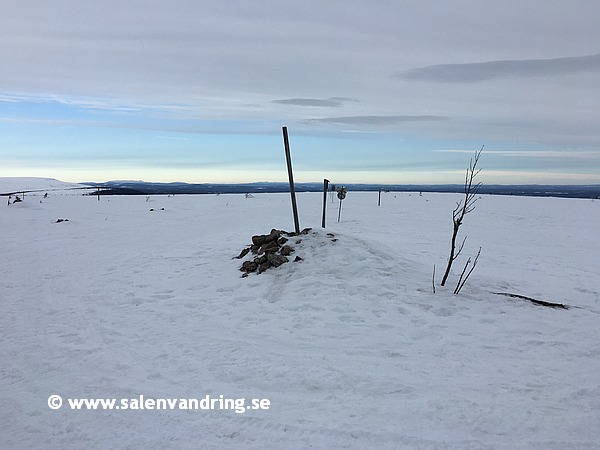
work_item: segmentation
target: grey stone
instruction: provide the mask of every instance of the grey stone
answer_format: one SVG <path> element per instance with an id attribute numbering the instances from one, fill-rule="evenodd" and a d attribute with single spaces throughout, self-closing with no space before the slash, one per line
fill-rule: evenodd
<path id="1" fill-rule="evenodd" d="M 269 262 L 275 267 L 278 267 L 285 263 L 289 262 L 288 258 L 284 256 L 271 253 L 267 253 L 267 257 Z"/>
<path id="2" fill-rule="evenodd" d="M 240 269 L 241 271 L 248 272 L 253 272 L 257 270 L 258 266 L 255 262 L 251 261 L 245 261 Z"/>
<path id="3" fill-rule="evenodd" d="M 258 270 L 258 272 L 259 274 L 267 270 L 271 265 L 269 261 L 268 260 L 259 265 Z"/>
<path id="4" fill-rule="evenodd" d="M 286 256 L 290 255 L 293 251 L 292 247 L 291 247 L 288 245 L 283 245 L 281 248 L 280 253 L 281 255 Z"/>
<path id="5" fill-rule="evenodd" d="M 263 245 L 266 241 L 267 235 L 255 235 L 253 236 L 252 237 L 252 241 L 253 245 L 261 247 L 259 246 Z"/>
<path id="6" fill-rule="evenodd" d="M 266 254 L 264 254 L 260 256 L 255 258 L 254 261 L 255 263 L 259 265 L 264 263 L 264 262 L 268 261 Z"/>
<path id="7" fill-rule="evenodd" d="M 244 257 L 249 253 L 250 249 L 251 248 L 244 248 L 237 257 L 233 257 L 237 259 L 242 259 Z"/>
<path id="8" fill-rule="evenodd" d="M 258 252 L 259 254 L 264 253 L 274 253 L 278 251 L 279 250 L 279 246 L 276 241 L 271 241 L 262 245 Z"/>

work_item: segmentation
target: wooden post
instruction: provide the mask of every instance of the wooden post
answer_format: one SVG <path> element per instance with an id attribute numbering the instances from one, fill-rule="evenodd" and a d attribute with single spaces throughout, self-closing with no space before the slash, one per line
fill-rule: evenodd
<path id="1" fill-rule="evenodd" d="M 322 223 L 322 228 L 326 228 L 326 212 L 327 194 L 329 182 L 329 180 L 325 179 L 324 178 L 323 198 L 323 202 Z"/>
<path id="2" fill-rule="evenodd" d="M 342 186 L 338 189 L 338 193 L 337 196 L 339 200 L 338 220 L 338 223 L 340 220 L 342 204 L 342 203 L 345 198 L 346 197 L 347 189 Z"/>
<path id="3" fill-rule="evenodd" d="M 292 167 L 288 136 L 287 127 L 282 127 L 284 143 L 288 174 L 293 213 L 294 218 L 295 232 L 299 234 L 300 232 L 300 228 L 296 201 Z"/>
<path id="4" fill-rule="evenodd" d="M 100 201 L 100 187 L 98 187 L 97 192 L 97 200 Z"/>
<path id="5" fill-rule="evenodd" d="M 381 204 L 381 189 L 379 189 L 378 204 L 379 207 Z"/>

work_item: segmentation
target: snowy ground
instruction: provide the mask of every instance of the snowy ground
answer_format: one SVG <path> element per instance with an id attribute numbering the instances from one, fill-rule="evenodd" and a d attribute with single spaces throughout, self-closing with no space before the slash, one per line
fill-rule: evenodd
<path id="1" fill-rule="evenodd" d="M 305 260 L 242 279 L 236 256 L 255 234 L 267 233 L 273 228 L 293 229 L 288 194 L 152 197 L 83 197 L 75 191 L 52 192 L 47 199 L 28 195 L 23 203 L 0 207 L 0 295 L 0 441 L 3 448 L 587 448 L 600 448 L 600 201 L 567 199 L 482 196 L 460 232 L 469 236 L 463 258 L 483 248 L 479 264 L 459 296 L 451 294 L 464 259 L 459 259 L 448 286 L 431 293 L 431 274 L 435 263 L 439 282 L 449 248 L 451 213 L 458 194 L 385 193 L 377 208 L 377 193 L 349 193 L 343 204 L 342 221 L 337 223 L 337 204 L 328 204 L 328 229 L 320 229 L 322 194 L 299 194 L 301 226 L 315 228 L 295 249 Z M 66 398 L 137 398 L 142 395 L 147 398 L 269 398 L 270 409 L 237 413 L 231 410 L 70 410 Z M 575 306 L 568 310 L 556 310 L 492 294 L 500 290 Z M 52 411 L 46 402 L 52 393 L 65 399 L 62 408 Z M 335 233 L 336 243 L 325 233 Z"/>

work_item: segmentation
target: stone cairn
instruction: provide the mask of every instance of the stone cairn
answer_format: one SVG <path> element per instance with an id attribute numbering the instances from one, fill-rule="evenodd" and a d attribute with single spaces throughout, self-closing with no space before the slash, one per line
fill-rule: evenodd
<path id="1" fill-rule="evenodd" d="M 278 267 L 285 263 L 289 262 L 289 256 L 294 252 L 294 248 L 288 244 L 290 238 L 308 234 L 312 228 L 306 228 L 299 233 L 291 232 L 287 232 L 282 230 L 272 229 L 269 235 L 256 235 L 252 236 L 252 244 L 242 250 L 236 258 L 240 260 L 250 253 L 256 256 L 252 259 L 244 261 L 240 269 L 243 273 L 242 277 L 247 277 L 249 273 L 254 272 L 261 273 L 272 267 Z M 294 262 L 302 261 L 302 257 L 296 256 Z M 302 240 L 299 238 L 295 240 L 295 244 L 299 244 Z"/>

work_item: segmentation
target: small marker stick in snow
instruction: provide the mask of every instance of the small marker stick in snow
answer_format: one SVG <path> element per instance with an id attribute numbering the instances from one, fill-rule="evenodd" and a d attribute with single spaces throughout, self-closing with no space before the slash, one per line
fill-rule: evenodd
<path id="1" fill-rule="evenodd" d="M 323 201 L 322 222 L 322 228 L 326 228 L 326 213 L 327 193 L 328 189 L 329 181 L 328 179 L 324 179 L 323 197 Z"/>
<path id="2" fill-rule="evenodd" d="M 337 196 L 339 200 L 338 221 L 339 222 L 340 221 L 341 211 L 342 206 L 342 202 L 345 198 L 346 197 L 347 189 L 342 186 L 338 189 L 337 194 Z"/>

